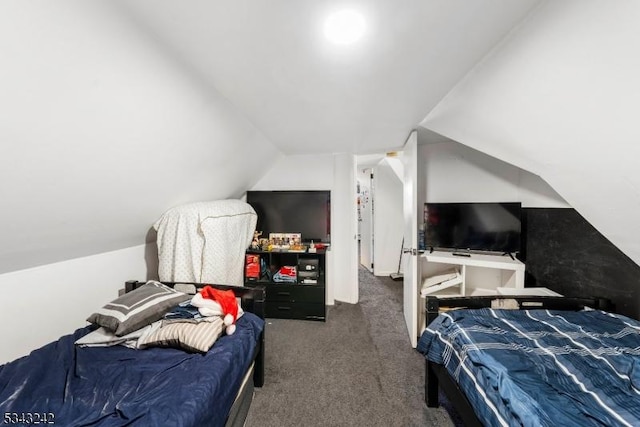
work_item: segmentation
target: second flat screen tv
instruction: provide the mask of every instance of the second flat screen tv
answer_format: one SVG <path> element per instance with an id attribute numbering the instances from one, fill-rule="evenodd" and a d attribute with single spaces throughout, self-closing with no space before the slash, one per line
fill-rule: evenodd
<path id="1" fill-rule="evenodd" d="M 262 237 L 267 239 L 270 233 L 301 233 L 302 241 L 307 242 L 313 241 L 317 242 L 330 243 L 330 191 L 247 191 L 247 202 L 253 207 L 257 214 L 257 221 L 256 230 L 263 232 Z"/>
<path id="2" fill-rule="evenodd" d="M 431 248 L 511 253 L 520 252 L 521 224 L 521 203 L 426 203 L 424 215 L 425 227 L 425 247 Z"/>

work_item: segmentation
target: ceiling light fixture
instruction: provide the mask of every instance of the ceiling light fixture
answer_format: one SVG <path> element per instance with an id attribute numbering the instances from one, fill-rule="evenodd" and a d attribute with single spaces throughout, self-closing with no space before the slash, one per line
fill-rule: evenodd
<path id="1" fill-rule="evenodd" d="M 365 21 L 362 15 L 354 10 L 346 9 L 334 13 L 329 16 L 325 22 L 324 29 L 325 36 L 333 43 L 343 45 L 351 44 L 357 41 L 364 35 L 365 29 Z"/>

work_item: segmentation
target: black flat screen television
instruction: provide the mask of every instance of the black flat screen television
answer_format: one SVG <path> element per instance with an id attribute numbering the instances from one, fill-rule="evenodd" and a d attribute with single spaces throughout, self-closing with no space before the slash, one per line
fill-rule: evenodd
<path id="1" fill-rule="evenodd" d="M 262 237 L 267 239 L 270 233 L 301 233 L 301 241 L 306 242 L 315 242 L 330 243 L 330 191 L 247 191 L 247 202 L 253 207 L 257 214 L 257 221 L 256 230 L 263 232 Z"/>
<path id="2" fill-rule="evenodd" d="M 521 203 L 426 203 L 424 208 L 425 236 L 425 248 L 438 249 L 466 250 L 509 253 L 520 252 L 521 228 Z"/>

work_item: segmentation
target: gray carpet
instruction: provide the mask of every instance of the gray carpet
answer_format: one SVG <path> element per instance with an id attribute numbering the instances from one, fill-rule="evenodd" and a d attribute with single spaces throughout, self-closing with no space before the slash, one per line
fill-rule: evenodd
<path id="1" fill-rule="evenodd" d="M 459 424 L 454 413 L 455 424 L 445 408 L 429 409 L 424 403 L 424 359 L 415 349 L 411 348 L 402 313 L 402 282 L 374 276 L 361 267 L 359 274 L 360 303 L 356 304 L 337 303 L 328 309 L 326 322 L 278 319 L 267 319 L 265 385 L 256 392 L 246 423 L 246 427 L 291 426 L 451 426 Z"/>

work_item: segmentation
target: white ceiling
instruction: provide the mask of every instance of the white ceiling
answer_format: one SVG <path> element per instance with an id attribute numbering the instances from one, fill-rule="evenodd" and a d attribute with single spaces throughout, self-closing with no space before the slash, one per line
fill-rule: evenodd
<path id="1" fill-rule="evenodd" d="M 118 6 L 166 55 L 186 68 L 193 78 L 207 83 L 234 104 L 266 137 L 286 154 L 346 152 L 367 153 L 395 148 L 402 145 L 409 133 L 469 70 L 491 50 L 539 2 L 532 0 L 409 0 L 329 1 L 307 0 L 234 1 L 120 0 Z M 363 40 L 351 46 L 332 46 L 322 35 L 323 20 L 330 12 L 346 6 L 361 10 L 367 21 L 367 31 Z"/>
<path id="2" fill-rule="evenodd" d="M 640 177 L 635 162 L 640 131 L 635 121 L 640 64 L 638 60 L 640 3 L 636 1 L 572 0 L 396 0 L 392 1 L 250 0 L 59 0 L 5 0 L 0 3 L 0 207 L 0 272 L 142 244 L 149 226 L 166 208 L 194 200 L 237 197 L 258 181 L 273 160 L 284 154 L 344 153 L 369 154 L 399 149 L 411 131 L 421 124 L 437 138 L 439 134 L 542 176 L 574 207 L 637 263 L 640 259 L 640 230 L 635 217 L 640 205 Z M 343 5 L 361 9 L 370 26 L 362 43 L 338 49 L 321 36 L 322 20 L 331 10 Z"/>

